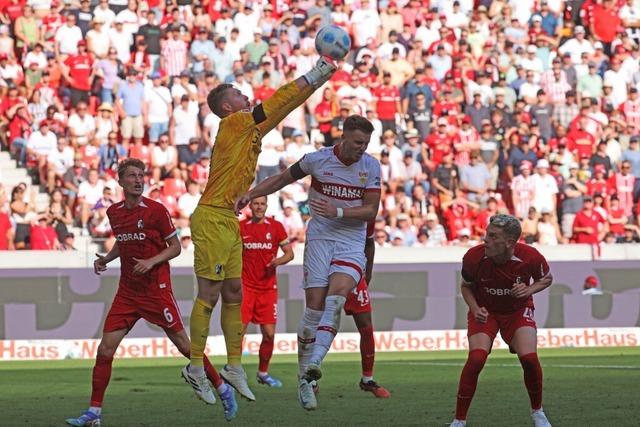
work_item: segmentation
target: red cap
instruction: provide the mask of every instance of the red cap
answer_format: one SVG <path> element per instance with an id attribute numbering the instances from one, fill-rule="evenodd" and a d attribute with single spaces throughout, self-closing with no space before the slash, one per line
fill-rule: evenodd
<path id="1" fill-rule="evenodd" d="M 615 50 L 615 53 L 618 54 L 622 54 L 626 53 L 626 49 L 622 45 L 618 45 Z"/>
<path id="2" fill-rule="evenodd" d="M 585 287 L 589 288 L 593 288 L 598 286 L 598 280 L 596 276 L 588 276 L 585 280 Z"/>
<path id="3" fill-rule="evenodd" d="M 594 166 L 594 171 L 597 173 L 605 173 L 606 171 L 605 165 L 601 164 L 598 164 Z"/>
<path id="4" fill-rule="evenodd" d="M 8 55 L 5 53 L 0 53 L 0 60 L 4 60 L 8 59 Z"/>
<path id="5" fill-rule="evenodd" d="M 87 46 L 87 44 L 86 40 L 83 39 L 81 40 L 77 43 L 77 46 Z"/>
<path id="6" fill-rule="evenodd" d="M 48 126 L 49 126 L 49 124 L 48 120 L 45 119 L 40 122 L 39 127 Z"/>
<path id="7" fill-rule="evenodd" d="M 387 6 L 388 8 L 392 8 L 393 7 L 397 8 L 397 5 L 395 1 L 390 1 Z"/>
<path id="8" fill-rule="evenodd" d="M 533 165 L 532 162 L 528 161 L 529 160 L 525 160 L 521 162 L 520 166 L 520 170 L 526 169 L 531 170 Z"/>
<path id="9" fill-rule="evenodd" d="M 470 124 L 472 121 L 470 116 L 466 115 L 465 115 L 462 120 L 463 125 L 464 124 L 467 123 L 465 124 Z"/>

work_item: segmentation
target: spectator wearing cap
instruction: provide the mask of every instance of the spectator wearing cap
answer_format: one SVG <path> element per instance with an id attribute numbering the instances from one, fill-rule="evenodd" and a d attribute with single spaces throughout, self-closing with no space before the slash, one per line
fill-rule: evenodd
<path id="1" fill-rule="evenodd" d="M 187 68 L 188 62 L 188 47 L 185 41 L 180 36 L 180 27 L 174 24 L 171 28 L 170 35 L 162 46 L 160 61 L 160 68 L 166 71 L 170 77 L 178 76 L 181 72 Z"/>
<path id="2" fill-rule="evenodd" d="M 332 119 L 331 124 L 331 132 L 330 134 L 332 142 L 338 140 L 342 135 L 344 122 L 349 115 L 351 115 L 352 110 L 352 106 L 351 102 L 342 99 L 339 103 L 339 108 L 338 115 Z"/>
<path id="3" fill-rule="evenodd" d="M 579 107 L 576 102 L 576 96 L 575 91 L 570 90 L 565 93 L 564 102 L 554 105 L 552 117 L 553 120 L 564 128 L 568 128 L 571 123 L 578 115 L 580 111 Z"/>
<path id="4" fill-rule="evenodd" d="M 599 288 L 599 284 L 598 280 L 596 276 L 591 275 L 586 278 L 583 286 L 582 295 L 592 296 L 593 295 L 602 295 L 603 293 L 601 289 Z"/>
<path id="5" fill-rule="evenodd" d="M 562 216 L 560 220 L 562 235 L 567 239 L 571 239 L 573 232 L 573 224 L 576 214 L 581 210 L 583 203 L 583 196 L 588 193 L 588 188 L 578 177 L 579 165 L 573 161 L 568 165 L 569 173 L 562 186 L 562 196 L 561 208 Z"/>
<path id="6" fill-rule="evenodd" d="M 627 100 L 628 90 L 628 85 L 630 82 L 630 77 L 627 70 L 621 68 L 621 60 L 617 57 L 613 57 L 610 62 L 610 68 L 604 74 L 603 85 L 609 84 L 613 90 L 610 97 L 614 108 L 617 108 Z"/>
<path id="7" fill-rule="evenodd" d="M 400 58 L 406 58 L 407 54 L 405 47 L 398 41 L 398 31 L 394 30 L 390 30 L 388 34 L 388 41 L 382 43 L 378 48 L 376 53 L 376 57 L 382 61 L 386 61 L 391 59 L 393 50 L 397 48 Z"/>
<path id="8" fill-rule="evenodd" d="M 627 124 L 632 126 L 634 134 L 640 134 L 640 97 L 638 94 L 638 89 L 635 87 L 630 87 L 627 100 L 619 107 L 620 110 L 624 115 L 625 120 Z"/>
<path id="9" fill-rule="evenodd" d="M 90 54 L 88 54 L 85 40 L 80 40 L 77 44 L 77 52 L 70 53 L 63 62 L 62 73 L 70 88 L 71 105 L 75 107 L 81 101 L 88 102 L 89 98 L 89 93 L 95 72 L 94 66 L 94 62 Z"/>
<path id="10" fill-rule="evenodd" d="M 147 22 L 139 26 L 135 39 L 137 41 L 142 40 L 146 41 L 147 45 L 146 51 L 149 57 L 152 72 L 159 70 L 159 65 L 161 50 L 161 41 L 163 37 L 163 32 L 157 21 L 158 17 L 153 8 L 147 12 Z"/>
<path id="11" fill-rule="evenodd" d="M 115 48 L 117 52 L 117 58 L 120 62 L 124 64 L 129 61 L 130 55 L 131 35 L 125 31 L 123 23 L 121 19 L 116 19 L 114 22 L 114 27 L 109 30 L 109 37 L 111 46 Z"/>
<path id="12" fill-rule="evenodd" d="M 117 171 L 119 161 L 127 157 L 127 151 L 122 144 L 118 144 L 118 136 L 117 132 L 110 132 L 106 143 L 100 145 L 98 152 L 99 162 L 99 170 L 101 174 L 108 171 L 114 175 Z"/>
<path id="13" fill-rule="evenodd" d="M 556 180 L 548 173 L 549 169 L 549 162 L 545 159 L 539 159 L 536 164 L 536 172 L 533 176 L 534 190 L 534 196 L 533 205 L 539 213 L 544 209 L 545 209 L 555 213 L 556 211 L 557 193 L 559 192 Z"/>
<path id="14" fill-rule="evenodd" d="M 216 48 L 213 53 L 213 69 L 218 77 L 219 80 L 224 81 L 233 74 L 233 69 L 234 59 L 232 55 L 226 48 L 227 40 L 225 36 L 221 36 L 216 39 Z"/>
<path id="15" fill-rule="evenodd" d="M 65 24 L 58 28 L 55 35 L 55 51 L 57 57 L 63 56 L 65 57 L 69 55 L 77 53 L 78 43 L 84 38 L 81 29 L 76 24 L 76 19 L 75 15 L 71 13 L 67 13 L 65 20 Z"/>
<path id="16" fill-rule="evenodd" d="M 452 64 L 452 59 L 450 55 L 446 52 L 444 45 L 441 44 L 437 46 L 435 55 L 433 55 L 428 59 L 428 63 L 434 71 L 434 77 L 440 81 L 444 80 L 446 74 L 451 70 Z"/>
<path id="17" fill-rule="evenodd" d="M 87 180 L 80 183 L 78 187 L 77 198 L 80 216 L 82 235 L 89 235 L 89 231 L 87 227 L 89 220 L 92 216 L 92 209 L 101 198 L 103 195 L 105 185 L 103 180 L 100 178 L 98 169 L 90 169 L 88 173 Z"/>
<path id="18" fill-rule="evenodd" d="M 600 214 L 593 209 L 594 205 L 593 200 L 591 196 L 585 196 L 583 199 L 583 207 L 576 215 L 573 224 L 573 233 L 572 240 L 576 243 L 596 244 L 600 242 L 605 233 L 604 230 L 604 225 L 605 221 Z"/>
<path id="19" fill-rule="evenodd" d="M 490 112 L 489 108 L 482 103 L 482 94 L 478 92 L 473 94 L 473 102 L 466 106 L 464 114 L 471 118 L 471 123 L 478 131 L 482 131 L 482 121 L 490 119 Z"/>
<path id="20" fill-rule="evenodd" d="M 553 219 L 552 212 L 548 210 L 543 210 L 537 225 L 537 243 L 540 245 L 551 246 L 555 246 L 559 244 L 559 242 L 563 241 L 563 238 L 558 227 L 557 222 Z"/>
<path id="21" fill-rule="evenodd" d="M 263 57 L 268 51 L 268 43 L 263 39 L 263 35 L 261 27 L 254 29 L 253 40 L 245 46 L 245 48 L 249 55 L 249 61 L 256 65 L 260 64 Z"/>
<path id="22" fill-rule="evenodd" d="M 30 250 L 55 250 L 59 249 L 60 243 L 59 243 L 55 229 L 51 226 L 52 216 L 42 211 L 38 216 L 36 221 L 32 222 L 30 232 Z"/>
<path id="23" fill-rule="evenodd" d="M 191 175 L 194 166 L 199 160 L 201 156 L 205 151 L 202 142 L 200 138 L 190 138 L 188 146 L 188 150 L 179 151 L 179 167 L 182 172 L 182 178 L 186 183 Z"/>
<path id="24" fill-rule="evenodd" d="M 431 181 L 432 188 L 437 191 L 437 192 L 441 205 L 450 201 L 454 198 L 456 191 L 459 187 L 460 172 L 459 171 L 458 165 L 453 163 L 453 155 L 451 152 L 444 155 L 441 163 L 436 168 Z"/>
<path id="25" fill-rule="evenodd" d="M 575 127 L 567 135 L 569 142 L 568 149 L 579 159 L 585 156 L 590 159 L 595 147 L 595 138 L 592 133 L 587 131 L 589 122 L 591 120 L 588 116 L 580 114 L 574 121 Z"/>
<path id="26" fill-rule="evenodd" d="M 382 4 L 379 6 L 380 10 L 379 14 L 381 25 L 381 33 L 384 41 L 388 40 L 389 31 L 395 30 L 399 34 L 403 28 L 403 20 L 398 8 L 396 1 L 391 0 L 387 3 L 385 8 Z M 421 38 L 416 37 L 416 41 Z"/>
<path id="27" fill-rule="evenodd" d="M 91 23 L 91 29 L 87 32 L 85 37 L 87 44 L 88 51 L 95 56 L 96 60 L 107 57 L 110 46 L 109 33 L 105 30 L 103 30 L 104 24 L 104 19 L 97 17 L 93 17 Z"/>
<path id="28" fill-rule="evenodd" d="M 610 158 L 607 153 L 607 141 L 601 140 L 597 145 L 596 152 L 591 156 L 589 164 L 593 171 L 595 172 L 596 167 L 601 166 L 604 170 L 605 176 L 609 175 L 610 171 L 612 171 L 612 163 Z"/>
<path id="29" fill-rule="evenodd" d="M 191 82 L 192 74 L 188 69 L 181 71 L 178 77 L 174 79 L 173 84 L 171 87 L 171 96 L 172 96 L 174 105 L 178 105 L 183 95 L 187 95 L 191 101 L 197 100 L 198 92 L 196 85 Z"/>
<path id="30" fill-rule="evenodd" d="M 531 106 L 529 113 L 538 125 L 541 137 L 544 139 L 544 144 L 548 143 L 552 136 L 552 122 L 553 106 L 547 102 L 547 93 L 541 88 L 537 93 L 535 105 Z"/>
<path id="31" fill-rule="evenodd" d="M 258 24 L 260 17 L 260 10 L 256 7 L 249 0 L 240 4 L 238 12 L 233 16 L 233 27 L 239 29 L 239 42 L 244 46 L 252 40 L 252 34 L 255 29 L 258 28 Z M 230 31 L 227 35 L 230 36 Z"/>
<path id="32" fill-rule="evenodd" d="M 134 68 L 128 68 L 126 81 L 121 83 L 118 87 L 118 91 L 116 97 L 116 103 L 122 120 L 121 125 L 122 145 L 128 150 L 131 137 L 137 140 L 141 140 L 144 136 L 144 119 L 146 116 L 146 106 L 144 102 L 144 85 L 137 79 L 138 73 Z"/>
<path id="33" fill-rule="evenodd" d="M 541 59 L 537 56 L 538 48 L 533 44 L 529 44 L 526 49 L 526 55 L 521 59 L 520 63 L 526 71 L 533 71 L 537 82 L 537 80 L 540 75 L 544 70 L 544 67 Z"/>
<path id="34" fill-rule="evenodd" d="M 588 68 L 588 73 L 580 77 L 576 88 L 580 100 L 585 97 L 600 98 L 603 93 L 603 80 L 598 71 L 596 63 L 592 61 L 587 62 Z"/>
<path id="35" fill-rule="evenodd" d="M 407 121 L 407 125 L 417 130 L 421 141 L 425 140 L 430 133 L 431 127 L 431 109 L 427 102 L 427 97 L 421 92 L 415 93 L 415 101 L 414 105 L 409 107 L 406 117 Z M 408 101 L 406 97 L 402 102 Z"/>
<path id="36" fill-rule="evenodd" d="M 148 133 L 149 143 L 156 143 L 161 134 L 168 132 L 169 128 L 169 119 L 173 113 L 173 107 L 171 93 L 167 87 L 162 84 L 162 72 L 155 71 L 151 73 L 152 86 L 147 86 L 144 90 L 144 97 L 146 117 L 145 122 L 149 129 Z"/>
<path id="37" fill-rule="evenodd" d="M 400 56 L 400 52 L 398 48 L 393 48 L 391 58 L 382 62 L 381 68 L 382 72 L 389 72 L 391 75 L 391 84 L 399 87 L 403 85 L 415 75 L 415 68 L 405 59 Z"/>
<path id="38" fill-rule="evenodd" d="M 574 28 L 574 37 L 565 42 L 559 47 L 558 51 L 561 55 L 567 53 L 571 55 L 572 64 L 579 64 L 583 53 L 586 53 L 591 56 L 594 52 L 592 44 L 585 36 L 585 28 L 579 25 Z"/>
<path id="39" fill-rule="evenodd" d="M 445 117 L 440 117 L 437 121 L 437 129 L 429 135 L 423 144 L 422 159 L 423 166 L 427 167 L 431 170 L 434 170 L 437 165 L 441 163 L 444 155 L 452 150 L 453 146 L 453 139 L 449 132 L 449 123 Z"/>
<path id="40" fill-rule="evenodd" d="M 118 125 L 117 120 L 113 112 L 113 107 L 107 103 L 102 103 L 98 108 L 98 112 L 95 118 L 95 129 L 96 127 L 95 137 L 102 144 L 107 143 L 109 134 L 113 131 L 118 132 Z"/>
<path id="41" fill-rule="evenodd" d="M 353 73 L 350 77 L 349 84 L 339 88 L 336 93 L 338 99 L 344 99 L 350 101 L 353 113 L 363 115 L 368 107 L 374 102 L 374 98 L 370 90 L 361 84 L 360 78 Z M 389 88 L 386 92 L 393 91 Z"/>
<path id="42" fill-rule="evenodd" d="M 540 11 L 531 16 L 531 22 L 535 21 L 538 16 L 540 21 L 543 30 L 548 36 L 555 37 L 560 29 L 561 22 L 550 9 L 547 0 L 542 0 L 540 3 Z"/>
<path id="43" fill-rule="evenodd" d="M 624 225 L 624 232 L 623 236 L 617 238 L 615 243 L 621 244 L 640 243 L 639 231 L 638 226 L 630 224 Z"/>
<path id="44" fill-rule="evenodd" d="M 160 135 L 158 142 L 153 148 L 151 157 L 152 179 L 152 183 L 156 184 L 160 182 L 160 180 L 179 174 L 177 167 L 178 167 L 178 153 L 176 147 L 170 144 L 170 138 L 168 133 Z"/>
<path id="45" fill-rule="evenodd" d="M 402 112 L 405 114 L 410 114 L 415 109 L 417 102 L 417 95 L 422 94 L 425 98 L 425 105 L 428 110 L 431 110 L 431 106 L 434 97 L 431 88 L 426 80 L 425 72 L 424 68 L 417 68 L 414 75 L 408 80 L 402 92 Z M 437 83 L 434 78 L 435 83 L 437 87 Z"/>
<path id="46" fill-rule="evenodd" d="M 263 77 L 264 73 L 269 73 L 269 79 L 268 86 L 275 90 L 278 87 L 283 83 L 283 74 L 274 67 L 274 63 L 273 59 L 269 56 L 265 55 L 260 62 L 260 66 L 255 74 L 252 82 L 253 86 L 259 86 L 263 81 Z"/>
<path id="47" fill-rule="evenodd" d="M 49 155 L 57 149 L 57 136 L 49 130 L 48 120 L 42 120 L 39 125 L 39 129 L 33 132 L 29 137 L 26 144 L 26 151 L 27 159 L 31 159 L 34 161 L 39 173 L 40 182 L 45 185 L 46 181 L 47 159 Z"/>
<path id="48" fill-rule="evenodd" d="M 407 194 L 412 194 L 415 186 L 418 185 L 423 186 L 424 192 L 428 193 L 430 188 L 430 184 L 420 165 L 420 164 L 414 156 L 414 152 L 410 150 L 406 150 L 403 154 L 403 158 L 396 172 L 396 177 L 399 182 L 404 184 L 405 192 Z"/>
<path id="49" fill-rule="evenodd" d="M 189 95 L 186 94 L 181 96 L 180 102 L 173 111 L 169 126 L 169 133 L 171 137 L 172 145 L 176 147 L 179 157 L 184 156 L 184 152 L 189 150 L 188 146 L 189 142 L 192 138 L 201 138 L 201 130 L 198 118 L 198 103 L 190 100 Z"/>
<path id="50" fill-rule="evenodd" d="M 519 97 L 521 99 L 530 106 L 535 104 L 537 101 L 537 94 L 541 88 L 539 84 L 535 80 L 535 72 L 531 70 L 526 70 L 526 78 L 525 82 L 521 85 L 518 91 Z"/>
<path id="51" fill-rule="evenodd" d="M 105 29 L 111 28 L 112 24 L 115 20 L 116 15 L 114 11 L 110 9 L 109 4 L 109 0 L 99 0 L 97 6 L 93 10 L 93 15 L 94 17 L 102 20 L 104 24 Z M 52 11 L 56 9 L 52 8 Z"/>

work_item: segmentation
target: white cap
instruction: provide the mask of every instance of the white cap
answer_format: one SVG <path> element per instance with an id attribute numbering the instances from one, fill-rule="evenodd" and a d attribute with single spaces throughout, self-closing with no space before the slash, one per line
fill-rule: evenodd
<path id="1" fill-rule="evenodd" d="M 536 165 L 537 168 L 549 168 L 549 162 L 545 159 L 539 159 Z"/>
<path id="2" fill-rule="evenodd" d="M 191 231 L 189 227 L 185 227 L 180 230 L 180 234 L 179 232 L 181 238 L 184 237 L 191 237 Z"/>
<path id="3" fill-rule="evenodd" d="M 527 48 L 527 52 L 530 53 L 536 53 L 537 51 L 537 47 L 534 45 L 529 45 Z"/>
<path id="4" fill-rule="evenodd" d="M 461 236 L 470 236 L 471 232 L 470 232 L 469 228 L 463 228 L 459 230 L 458 234 Z"/>
<path id="5" fill-rule="evenodd" d="M 295 209 L 296 205 L 294 201 L 288 199 L 283 202 L 283 207 L 284 209 L 289 208 Z"/>

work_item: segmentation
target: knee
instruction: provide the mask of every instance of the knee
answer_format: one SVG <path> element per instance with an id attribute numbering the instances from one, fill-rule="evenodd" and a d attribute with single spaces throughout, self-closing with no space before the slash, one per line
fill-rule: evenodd
<path id="1" fill-rule="evenodd" d="M 488 354 L 486 350 L 482 349 L 474 349 L 469 352 L 466 365 L 472 370 L 476 372 L 480 372 L 485 364 Z"/>
<path id="2" fill-rule="evenodd" d="M 114 356 L 117 347 L 104 342 L 101 342 L 98 347 L 97 352 L 97 356 L 111 358 Z"/>
<path id="3" fill-rule="evenodd" d="M 275 337 L 275 333 L 270 331 L 268 332 L 263 332 L 262 335 L 262 341 L 268 343 L 273 342 Z"/>
<path id="4" fill-rule="evenodd" d="M 358 329 L 360 330 L 365 329 L 372 327 L 372 320 L 370 316 L 366 314 L 362 315 L 356 315 L 354 316 L 354 320 Z"/>

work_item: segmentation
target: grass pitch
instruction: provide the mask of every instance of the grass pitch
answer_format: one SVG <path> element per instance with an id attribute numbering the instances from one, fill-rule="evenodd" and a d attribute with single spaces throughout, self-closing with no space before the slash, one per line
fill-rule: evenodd
<path id="1" fill-rule="evenodd" d="M 296 397 L 296 358 L 291 356 L 275 356 L 270 373 L 284 381 L 283 389 L 271 389 L 255 384 L 256 357 L 245 357 L 245 366 L 258 401 L 251 403 L 240 399 L 238 416 L 229 426 L 445 426 L 453 419 L 458 378 L 466 356 L 465 352 L 377 353 L 376 379 L 393 393 L 391 399 L 381 400 L 359 390 L 357 386 L 360 371 L 359 354 L 329 355 L 324 365 L 324 378 L 320 381 L 319 410 L 307 413 L 298 405 Z M 544 408 L 553 426 L 637 426 L 640 412 L 637 399 L 640 388 L 640 348 L 540 350 L 540 357 L 544 371 Z M 180 377 L 180 369 L 187 361 L 182 359 L 116 360 L 103 409 L 103 426 L 208 426 L 225 424 L 220 403 L 210 407 L 196 399 L 190 388 Z M 65 360 L 52 362 L 0 362 L 0 426 L 63 426 L 66 418 L 78 415 L 87 408 L 90 393 L 92 361 Z M 517 357 L 504 351 L 493 351 L 481 376 L 469 414 L 468 426 L 531 426 L 528 399 Z M 224 359 L 213 358 L 214 365 L 221 367 Z"/>

